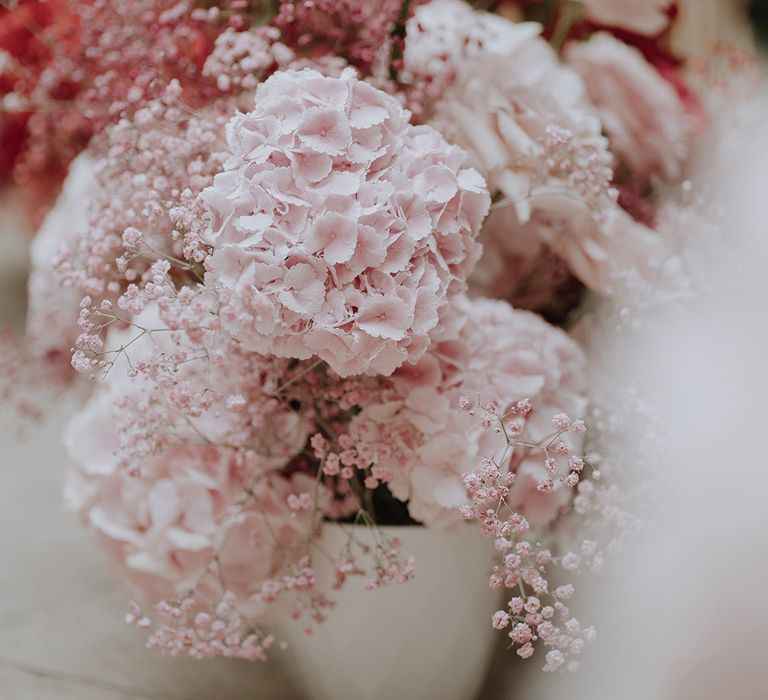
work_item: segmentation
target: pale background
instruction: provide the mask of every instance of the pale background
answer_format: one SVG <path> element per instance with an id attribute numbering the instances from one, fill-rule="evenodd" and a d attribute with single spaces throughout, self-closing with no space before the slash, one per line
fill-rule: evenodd
<path id="1" fill-rule="evenodd" d="M 22 441 L 8 435 L 8 419 L 0 413 L 0 453 L 0 615 L 0 700 L 126 700 L 130 699 L 175 700 L 300 700 L 291 688 L 288 670 L 276 663 L 256 664 L 225 660 L 198 663 L 166 658 L 143 648 L 143 634 L 122 622 L 125 600 L 115 589 L 106 568 L 71 514 L 64 511 L 61 504 L 63 458 L 58 436 L 69 409 L 64 399 L 49 407 L 45 420 Z M 0 326 L 23 327 L 27 234 L 14 214 L 9 193 L 0 200 Z M 739 13 L 740 0 L 689 0 L 683 4 L 683 25 L 676 38 L 678 46 L 701 47 L 705 36 L 717 36 L 748 46 L 750 33 Z M 521 669 L 500 646 L 483 700 L 512 699 Z"/>

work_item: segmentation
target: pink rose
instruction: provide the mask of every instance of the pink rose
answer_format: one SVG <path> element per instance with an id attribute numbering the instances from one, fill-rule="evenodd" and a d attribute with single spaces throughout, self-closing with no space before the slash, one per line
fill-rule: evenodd
<path id="1" fill-rule="evenodd" d="M 502 193 L 520 224 L 530 218 L 539 191 L 557 189 L 586 200 L 601 199 L 611 180 L 610 159 L 599 121 L 588 101 L 584 84 L 576 72 L 562 65 L 555 51 L 539 35 L 542 27 L 535 23 L 515 23 L 490 13 L 476 11 L 460 0 L 437 0 L 418 7 L 410 23 L 404 63 L 413 81 L 427 79 L 441 83 L 442 90 L 429 122 L 450 140 L 468 151 L 472 163 L 486 179 L 491 193 Z M 580 172 L 591 171 L 591 180 L 582 182 L 563 166 L 567 161 Z"/>
<path id="2" fill-rule="evenodd" d="M 580 0 L 585 7 L 585 16 L 594 23 L 626 30 L 632 32 L 646 36 L 655 36 L 661 33 L 667 26 L 669 22 L 668 10 L 673 0 Z"/>
<path id="3" fill-rule="evenodd" d="M 673 88 L 643 56 L 638 50 L 618 40 L 608 33 L 603 32 L 593 35 L 587 42 L 573 42 L 567 46 L 566 60 L 581 76 L 585 82 L 590 99 L 597 108 L 610 141 L 611 149 L 630 169 L 634 175 L 642 179 L 655 175 L 669 181 L 680 177 L 682 166 L 688 151 L 689 124 L 682 103 Z"/>
<path id="4" fill-rule="evenodd" d="M 536 217 L 540 224 L 538 231 L 550 249 L 565 260 L 573 274 L 589 288 L 607 297 L 622 298 L 645 294 L 658 283 L 664 260 L 671 254 L 670 243 L 655 230 L 633 220 L 631 216 L 616 205 L 597 215 L 579 202 L 555 195 L 538 199 Z"/>

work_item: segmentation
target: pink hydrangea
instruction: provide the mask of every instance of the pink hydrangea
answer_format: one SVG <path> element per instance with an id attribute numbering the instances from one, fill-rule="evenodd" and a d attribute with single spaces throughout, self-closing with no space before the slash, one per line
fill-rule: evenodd
<path id="1" fill-rule="evenodd" d="M 644 180 L 654 175 L 670 181 L 679 178 L 683 162 L 688 150 L 689 124 L 683 104 L 673 88 L 643 56 L 638 50 L 618 40 L 608 33 L 602 32 L 593 35 L 587 42 L 574 42 L 568 45 L 566 52 L 567 63 L 583 77 L 591 101 L 597 108 L 610 141 L 612 151 L 627 165 L 634 176 Z"/>
<path id="2" fill-rule="evenodd" d="M 95 473 L 87 463 L 73 462 L 65 493 L 68 504 L 76 510 L 140 599 L 153 603 L 166 598 L 173 598 L 195 588 L 198 594 L 207 592 L 213 597 L 222 593 L 212 586 L 212 559 L 215 553 L 221 566 L 220 574 L 231 592 L 242 601 L 259 589 L 260 584 L 280 571 L 287 554 L 301 545 L 309 533 L 309 517 L 290 509 L 288 498 L 309 491 L 314 485 L 311 477 L 300 473 L 288 478 L 273 472 L 256 480 L 232 450 L 209 446 L 191 445 L 172 448 L 145 460 L 140 476 L 130 476 L 122 470 Z M 81 430 L 69 439 L 100 441 L 107 437 L 94 433 L 104 428 L 98 414 L 91 411 L 92 433 Z"/>
<path id="3" fill-rule="evenodd" d="M 189 302 L 186 316 L 174 318 L 178 330 L 170 330 L 156 304 L 148 306 L 127 328 L 109 333 L 104 345 L 117 351 L 104 351 L 107 375 L 85 406 L 73 416 L 65 432 L 65 446 L 73 466 L 67 488 L 68 502 L 80 512 L 131 581 L 149 598 L 168 597 L 193 587 L 193 576 L 207 574 L 206 566 L 215 552 L 223 568 L 223 578 L 231 592 L 244 596 L 254 592 L 263 580 L 275 574 L 287 550 L 300 534 L 306 535 L 307 519 L 296 515 L 288 497 L 316 491 L 312 477 L 299 475 L 287 480 L 281 473 L 305 446 L 312 426 L 305 416 L 274 397 L 274 389 L 285 373 L 286 362 L 240 350 L 235 342 L 205 325 L 215 322 L 207 301 Z"/>
<path id="4" fill-rule="evenodd" d="M 198 198 L 204 209 L 198 236 L 213 249 L 206 263 L 206 284 L 220 293 L 223 327 L 247 348 L 284 357 L 308 358 L 316 354 L 342 376 L 370 371 L 387 375 L 407 360 L 417 360 L 426 349 L 441 306 L 464 286 L 466 277 L 480 254 L 475 239 L 490 202 L 482 177 L 464 164 L 466 155 L 427 126 L 413 127 L 395 99 L 355 78 L 352 69 L 333 79 L 307 69 L 276 73 L 258 88 L 254 111 L 234 117 L 227 130 L 230 153 L 225 169 Z"/>
<path id="5" fill-rule="evenodd" d="M 485 458 L 500 458 L 506 445 L 505 438 L 462 408 L 459 401 L 464 395 L 482 403 L 496 401 L 502 410 L 527 397 L 535 408 L 525 417 L 521 430 L 530 442 L 539 442 L 552 433 L 552 417 L 563 410 L 573 418 L 582 416 L 586 408 L 585 390 L 585 360 L 579 348 L 566 334 L 529 312 L 514 310 L 506 302 L 459 297 L 443 312 L 443 333 L 417 363 L 404 365 L 391 377 L 395 393 L 386 401 L 368 406 L 353 420 L 350 431 L 354 438 L 370 446 L 374 476 L 387 484 L 395 496 L 407 502 L 411 516 L 433 527 L 449 527 L 461 521 L 457 508 L 468 501 L 462 475 Z M 557 488 L 547 494 L 536 489 L 538 481 L 547 475 L 541 454 L 518 454 L 510 455 L 509 467 L 517 473 L 509 502 L 536 527 L 551 522 L 572 496 L 567 488 Z M 577 436 L 569 436 L 573 450 L 578 448 Z"/>
<path id="6" fill-rule="evenodd" d="M 69 441 L 72 451 L 85 450 L 80 462 L 104 461 L 107 453 L 112 453 L 109 462 L 93 465 L 97 471 L 117 469 L 139 474 L 145 460 L 168 449 L 191 444 L 225 445 L 243 453 L 255 473 L 284 468 L 303 448 L 312 429 L 305 415 L 294 411 L 273 395 L 286 370 L 286 362 L 243 350 L 236 342 L 215 330 L 218 325 L 206 297 L 197 297 L 190 302 L 185 315 L 171 318 L 153 303 L 133 319 L 129 327 L 108 333 L 102 354 L 106 377 L 88 406 L 73 419 L 70 431 L 78 437 Z M 101 439 L 107 442 L 99 450 L 94 443 Z"/>

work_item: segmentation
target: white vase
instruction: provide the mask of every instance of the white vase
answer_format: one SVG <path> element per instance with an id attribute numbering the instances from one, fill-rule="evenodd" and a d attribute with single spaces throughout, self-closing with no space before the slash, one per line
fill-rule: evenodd
<path id="1" fill-rule="evenodd" d="M 418 526 L 382 527 L 387 536 L 403 540 L 402 552 L 416 556 L 416 570 L 413 580 L 366 592 L 360 576 L 349 579 L 342 590 L 333 592 L 337 607 L 329 613 L 327 620 L 316 627 L 312 635 L 303 634 L 301 624 L 285 622 L 277 633 L 288 642 L 286 667 L 308 700 L 471 700 L 477 697 L 486 675 L 498 633 L 492 628 L 490 619 L 499 602 L 499 593 L 487 586 L 493 551 L 491 541 L 469 526 L 456 533 L 437 532 Z M 326 525 L 320 544 L 325 552 L 339 552 L 348 537 L 339 525 Z M 334 577 L 331 563 L 319 556 L 316 565 L 320 590 L 329 590 Z M 371 534 L 364 526 L 355 526 L 357 539 L 370 543 Z"/>

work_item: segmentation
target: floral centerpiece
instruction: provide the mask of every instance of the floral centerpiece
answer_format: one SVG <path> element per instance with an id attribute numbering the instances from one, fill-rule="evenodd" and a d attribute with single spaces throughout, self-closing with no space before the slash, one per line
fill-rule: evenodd
<path id="1" fill-rule="evenodd" d="M 575 588 L 568 576 L 600 567 L 604 554 L 586 521 L 609 515 L 614 491 L 586 434 L 590 392 L 584 350 L 567 332 L 591 292 L 620 307 L 679 292 L 682 276 L 673 261 L 684 240 L 675 224 L 686 203 L 685 165 L 707 117 L 666 42 L 677 5 L 672 2 L 497 2 L 482 11 L 461 0 L 354 2 L 346 0 L 242 1 L 22 2 L 0 15 L 1 132 L 20 186 L 39 183 L 34 169 L 50 161 L 69 173 L 33 244 L 28 335 L 36 353 L 54 363 L 69 357 L 75 370 L 96 380 L 91 397 L 72 418 L 63 439 L 71 462 L 65 497 L 133 591 L 127 621 L 149 630 L 149 644 L 173 655 L 266 659 L 278 639 L 267 628 L 276 618 L 295 618 L 309 633 L 331 615 L 350 579 L 363 578 L 368 589 L 410 582 L 421 570 L 392 524 L 460 532 L 474 524 L 490 543 L 487 567 L 476 574 L 508 594 L 482 623 L 505 632 L 520 658 L 538 657 L 545 671 L 572 670 L 595 631 L 570 610 Z M 325 551 L 319 542 L 329 526 L 345 532 L 339 551 Z M 333 581 L 317 576 L 318 560 L 332 562 Z"/>

